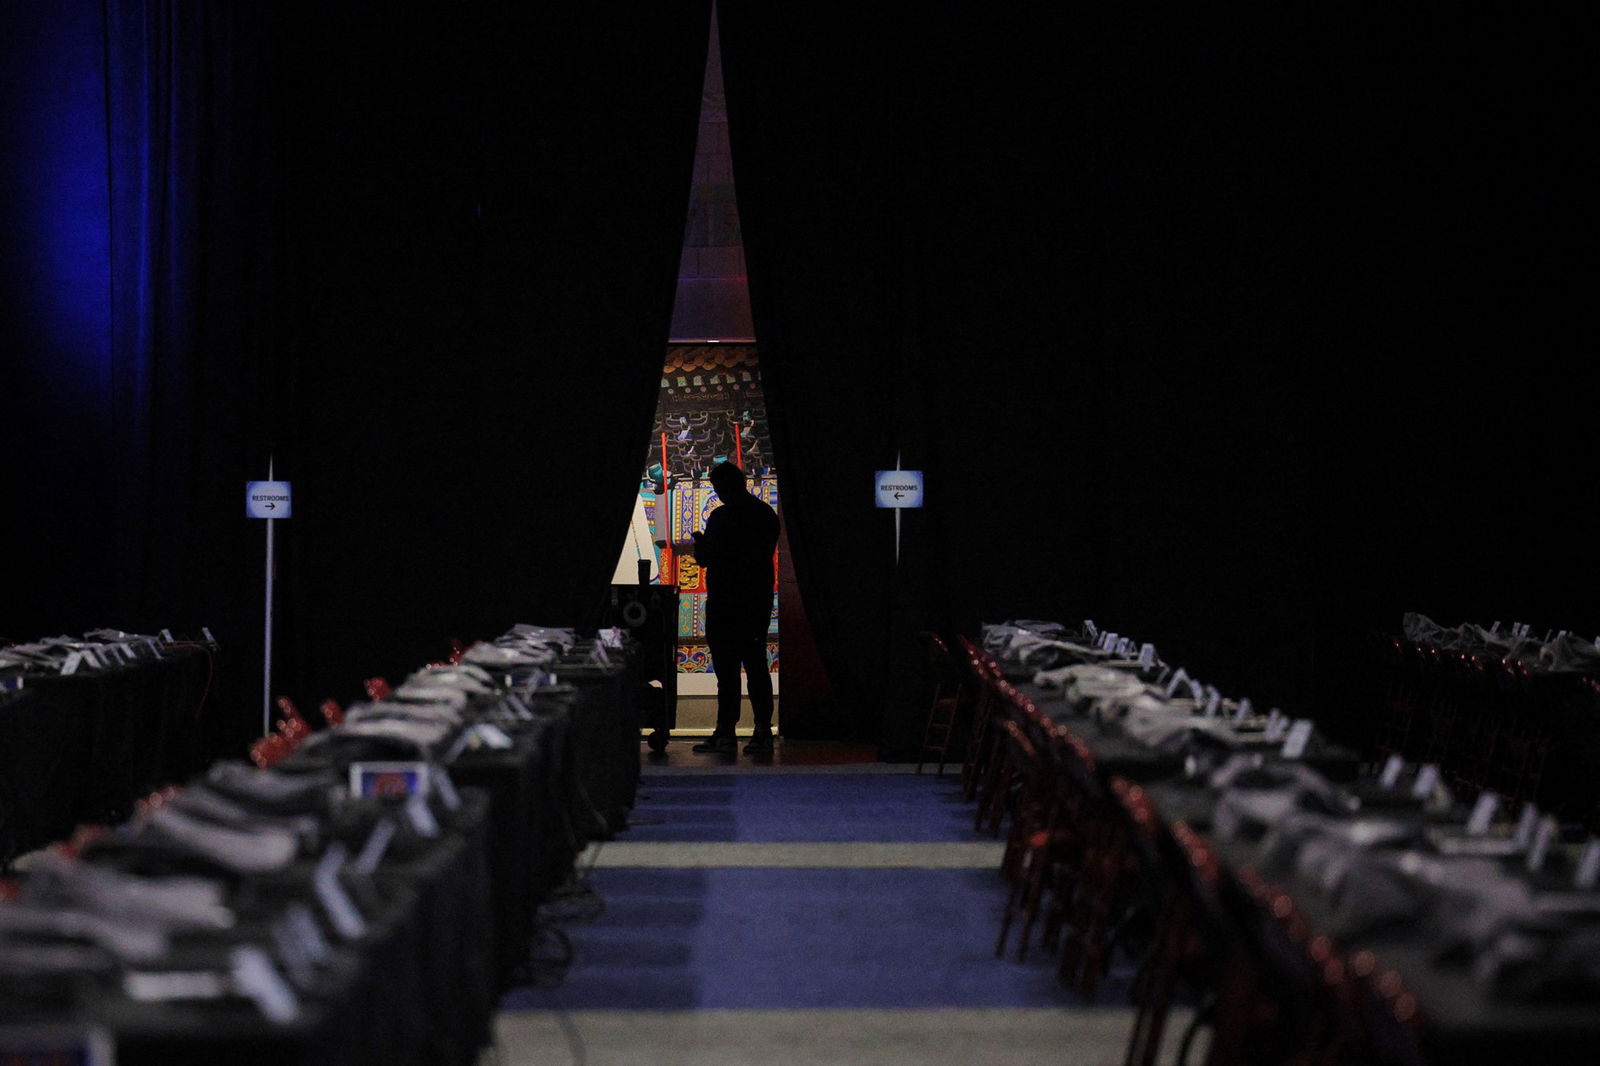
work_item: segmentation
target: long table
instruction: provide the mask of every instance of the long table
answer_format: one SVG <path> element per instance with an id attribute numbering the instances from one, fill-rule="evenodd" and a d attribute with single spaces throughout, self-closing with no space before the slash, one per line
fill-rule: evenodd
<path id="1" fill-rule="evenodd" d="M 1515 1061 L 1548 1063 L 1593 1062 L 1600 1038 L 1600 1003 L 1588 998 L 1580 1002 L 1515 1002 L 1498 997 L 1473 978 L 1469 961 L 1441 959 L 1424 931 L 1413 926 L 1352 938 L 1338 946 L 1347 955 L 1367 949 L 1385 967 L 1398 972 L 1417 999 L 1425 1021 L 1418 1050 L 1434 1066 L 1468 1066 Z M 1219 797 L 1202 775 L 1190 776 L 1184 753 L 1153 749 L 1124 734 L 1118 727 L 1077 712 L 1059 691 L 1033 683 L 1033 672 L 1012 666 L 1006 669 L 1007 680 L 1049 720 L 1066 725 L 1091 751 L 1103 786 L 1118 778 L 1141 785 L 1160 821 L 1158 832 L 1169 835 L 1179 821 L 1206 836 L 1233 883 L 1264 867 L 1257 843 L 1211 835 L 1211 816 Z M 1300 763 L 1312 767 L 1330 781 L 1356 787 L 1361 764 L 1358 754 L 1314 732 Z M 1314 931 L 1336 928 L 1319 886 L 1291 875 L 1274 883 L 1290 895 Z M 1278 744 L 1264 744 L 1256 733 L 1245 734 L 1240 750 L 1259 754 L 1264 762 L 1279 761 Z M 1459 810 L 1433 817 L 1436 822 L 1462 824 L 1467 814 Z M 1173 878 L 1171 871 L 1146 871 L 1154 878 Z M 1373 792 L 1370 779 L 1357 788 Z"/>
<path id="2" fill-rule="evenodd" d="M 157 787 L 186 780 L 204 766 L 201 739 L 212 691 L 217 652 L 199 645 L 167 645 L 162 657 L 64 676 L 26 676 L 24 689 L 0 696 L 0 869 L 18 855 L 67 836 L 79 823 L 119 823 L 131 813 L 134 801 Z"/>
<path id="3" fill-rule="evenodd" d="M 638 779 L 638 708 L 635 672 L 626 658 L 611 665 L 591 661 L 587 646 L 550 668 L 555 680 L 519 686 L 524 715 L 501 719 L 510 747 L 468 746 L 445 767 L 462 802 L 452 811 L 438 793 L 427 800 L 442 828 L 435 838 L 410 830 L 390 803 L 402 830 L 369 877 L 344 862 L 336 876 L 364 916 L 366 931 L 352 940 L 333 936 L 316 887 L 316 860 L 305 859 L 274 873 L 236 880 L 228 893 L 240 925 L 226 935 L 186 936 L 159 967 L 164 971 L 224 972 L 228 953 L 241 944 L 272 942 L 267 929 L 296 901 L 315 910 L 332 954 L 318 966 L 315 986 L 296 989 L 300 1007 L 292 1021 L 268 1021 L 259 1005 L 236 994 L 149 1002 L 132 992 L 125 973 L 90 976 L 64 998 L 60 989 L 16 988 L 0 979 L 0 1006 L 6 1024 L 93 1025 L 111 1034 L 121 1064 L 406 1064 L 410 1066 L 471 1066 L 486 1043 L 498 994 L 525 975 L 542 905 L 571 875 L 584 846 L 625 827 Z M 378 800 L 344 800 L 324 831 L 354 855 L 371 839 Z M 272 772 L 337 783 L 350 761 L 326 743 L 298 750 Z M 119 863 L 116 834 L 84 852 L 96 861 Z M 127 863 L 152 861 L 129 851 Z"/>

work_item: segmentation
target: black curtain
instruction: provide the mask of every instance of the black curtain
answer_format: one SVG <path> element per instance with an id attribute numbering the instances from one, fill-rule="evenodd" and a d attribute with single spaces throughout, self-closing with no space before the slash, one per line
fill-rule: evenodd
<path id="1" fill-rule="evenodd" d="M 1298 71 L 1307 51 L 1292 26 L 1137 18 L 1044 4 L 836 7 L 800 14 L 727 0 L 720 4 L 732 134 L 756 323 L 796 568 L 837 690 L 857 699 L 844 712 L 895 758 L 921 740 L 916 628 L 975 634 L 979 624 L 1015 616 L 1097 618 L 1228 684 L 1284 692 L 1308 669 L 1310 634 L 1291 625 L 1308 612 L 1303 363 L 1280 357 L 1309 314 L 1294 206 L 1303 175 Z M 927 507 L 905 514 L 901 564 L 893 566 L 892 519 L 871 507 L 870 472 L 893 465 L 897 451 L 927 478 Z"/>
<path id="2" fill-rule="evenodd" d="M 691 168 L 710 3 L 634 3 L 571 11 L 486 2 L 268 6 L 192 3 L 6 5 L 4 63 L 6 343 L 22 403 L 4 419 L 22 501 L 6 524 L 25 563 L 5 599 L 2 633 L 15 639 L 94 627 L 211 629 L 226 649 L 224 724 L 242 739 L 258 723 L 264 526 L 243 516 L 243 482 L 275 471 L 295 484 L 294 518 L 280 525 L 278 691 L 303 700 L 355 695 L 364 676 L 402 673 L 447 652 L 447 638 L 492 636 L 519 619 L 581 625 L 597 611 L 628 521 L 667 334 Z"/>
<path id="3" fill-rule="evenodd" d="M 720 6 L 731 129 L 756 321 L 794 561 L 841 706 L 825 732 L 879 737 L 894 756 L 917 732 L 915 628 L 967 631 L 1006 615 L 1093 616 L 1237 693 L 1337 713 L 1335 680 L 1363 630 L 1397 624 L 1400 610 L 1592 631 L 1591 379 L 1583 282 L 1592 169 L 1577 131 L 1592 125 L 1571 16 L 1304 13 L 1244 19 L 1008 4 L 773 5 L 727 0 Z M 622 537 L 648 428 L 682 228 L 708 11 L 703 1 L 554 12 L 511 2 L 283 5 L 5 3 L 0 41 L 0 342 L 6 346 L 8 535 L 16 541 L 0 607 L 0 635 L 209 624 L 228 649 L 236 719 L 253 722 L 262 527 L 243 518 L 239 490 L 274 456 L 298 495 L 283 537 L 282 692 L 349 697 L 362 676 L 398 673 L 521 618 L 571 623 L 598 601 Z M 870 476 L 897 457 L 927 474 L 927 508 L 907 515 L 897 568 L 891 515 L 871 507 Z"/>
<path id="4" fill-rule="evenodd" d="M 4 631 L 15 639 L 106 626 L 148 633 L 165 626 L 189 635 L 208 625 L 231 654 L 218 682 L 219 708 L 236 708 L 243 694 L 252 644 L 259 641 L 260 531 L 243 520 L 243 484 L 272 411 L 276 199 L 270 70 L 263 65 L 272 36 L 268 13 L 256 4 L 96 2 L 7 9 L 7 28 L 26 27 L 6 59 L 7 82 L 23 105 L 11 118 L 4 170 L 20 176 L 17 198 L 8 196 L 7 287 L 17 326 L 7 331 L 21 388 L 7 420 L 19 439 L 9 458 L 26 485 L 10 528 L 21 533 L 16 559 L 24 592 L 12 600 Z M 224 709 L 210 724 L 213 744 L 224 748 L 240 736 L 240 718 Z"/>
<path id="5" fill-rule="evenodd" d="M 1592 96 L 1582 88 L 1584 30 L 1574 12 L 1484 13 L 1441 21 L 1401 7 L 1359 21 L 1325 16 L 1324 45 L 1338 60 L 1338 91 L 1325 94 L 1318 276 L 1331 296 L 1333 351 L 1316 407 L 1320 429 L 1319 482 L 1328 494 L 1319 513 L 1327 544 L 1318 693 L 1330 717 L 1342 714 L 1339 669 L 1369 630 L 1398 631 L 1402 611 L 1418 610 L 1446 624 L 1514 621 L 1591 635 L 1600 630 L 1592 589 L 1598 576 L 1591 546 L 1600 535 L 1600 518 L 1575 474 L 1593 450 L 1592 324 L 1582 278 L 1596 226 L 1589 206 L 1596 168 L 1573 134 L 1594 124 Z"/>
<path id="6" fill-rule="evenodd" d="M 582 625 L 597 612 L 625 534 L 655 403 L 682 239 L 709 22 L 709 0 L 569 6 L 401 3 L 375 17 L 368 4 L 318 5 L 299 11 L 286 40 L 285 70 L 291 71 L 289 254 L 295 285 L 293 396 L 279 449 L 280 471 L 297 485 L 289 557 L 290 681 L 306 699 L 353 697 L 363 676 L 400 674 L 448 653 L 447 640 L 492 637 L 518 621 Z"/>
<path id="7" fill-rule="evenodd" d="M 785 525 L 809 620 L 833 690 L 832 716 L 820 709 L 803 728 L 816 735 L 875 737 L 888 688 L 889 625 L 895 591 L 892 524 L 872 503 L 872 471 L 894 467 L 897 449 L 906 448 L 908 464 L 917 457 L 905 432 L 920 425 L 920 414 L 896 387 L 917 388 L 903 325 L 902 227 L 893 205 L 900 194 L 900 154 L 879 142 L 894 135 L 898 10 L 895 5 L 770 5 L 721 0 L 718 11 L 733 158 L 751 296 Z"/>

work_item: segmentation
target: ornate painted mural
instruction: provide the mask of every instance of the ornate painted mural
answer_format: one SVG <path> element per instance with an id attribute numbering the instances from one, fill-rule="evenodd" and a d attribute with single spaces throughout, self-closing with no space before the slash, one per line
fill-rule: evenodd
<path id="1" fill-rule="evenodd" d="M 668 561 L 663 543 L 687 543 L 693 531 L 703 529 L 707 514 L 719 504 L 707 478 L 712 467 L 723 461 L 736 461 L 751 477 L 749 490 L 776 509 L 778 494 L 754 345 L 744 344 L 671 345 L 664 369 L 654 434 L 641 477 L 641 493 L 660 568 L 675 576 L 679 589 L 678 661 L 680 673 L 710 673 L 709 656 L 705 645 L 704 586 L 700 570 L 691 553 L 677 552 Z M 777 607 L 775 598 L 767 650 L 772 669 L 777 669 Z"/>

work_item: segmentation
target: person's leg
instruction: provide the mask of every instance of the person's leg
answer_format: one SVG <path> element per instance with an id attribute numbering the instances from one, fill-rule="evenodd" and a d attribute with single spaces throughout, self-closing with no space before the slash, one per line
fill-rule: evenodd
<path id="1" fill-rule="evenodd" d="M 741 688 L 740 673 L 742 657 L 740 642 L 719 631 L 708 632 L 708 648 L 717 685 L 717 714 L 714 736 L 732 742 L 741 710 Z"/>
<path id="2" fill-rule="evenodd" d="M 752 738 L 743 750 L 751 754 L 765 754 L 773 751 L 772 724 L 774 706 L 770 672 L 768 668 L 766 646 L 771 614 L 770 599 L 765 605 L 752 605 L 749 616 L 743 620 L 742 662 L 744 667 L 754 726 Z"/>
<path id="3" fill-rule="evenodd" d="M 774 705 L 772 685 L 767 660 L 766 633 L 764 629 L 760 634 L 746 641 L 743 646 L 742 660 L 745 672 L 747 689 L 752 708 L 753 724 L 757 734 L 771 735 Z"/>

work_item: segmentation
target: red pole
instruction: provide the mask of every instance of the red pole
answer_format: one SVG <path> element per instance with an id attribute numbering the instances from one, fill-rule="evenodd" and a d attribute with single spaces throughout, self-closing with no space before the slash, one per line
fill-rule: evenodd
<path id="1" fill-rule="evenodd" d="M 672 538 L 674 532 L 670 504 L 670 477 L 668 467 L 667 435 L 664 430 L 660 435 L 661 459 L 661 496 L 658 502 L 658 513 L 661 523 L 665 530 L 661 564 L 661 585 L 676 585 L 676 576 Z"/>

